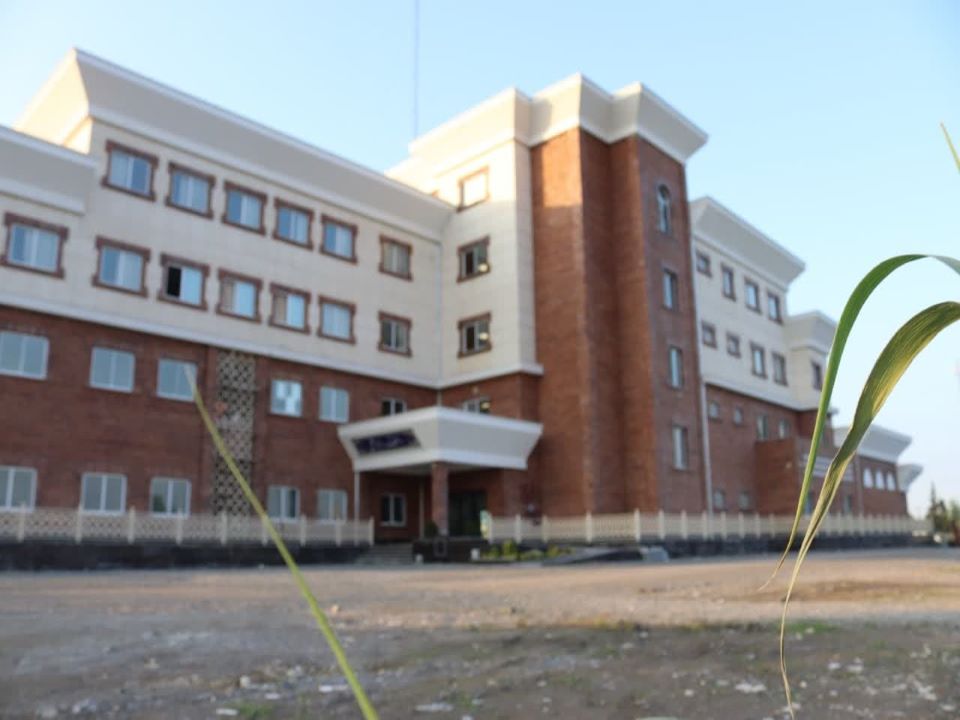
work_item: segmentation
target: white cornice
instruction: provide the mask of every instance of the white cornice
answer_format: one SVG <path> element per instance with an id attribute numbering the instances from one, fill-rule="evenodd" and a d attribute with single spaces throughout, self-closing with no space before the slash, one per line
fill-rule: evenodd
<path id="1" fill-rule="evenodd" d="M 896 464 L 899 457 L 912 442 L 912 437 L 875 424 L 870 426 L 862 440 L 857 451 L 859 455 L 881 461 Z M 834 431 L 836 443 L 841 444 L 846 438 L 849 432 L 849 426 L 839 426 Z"/>
<path id="2" fill-rule="evenodd" d="M 816 405 L 809 405 L 798 402 L 792 398 L 786 398 L 760 392 L 750 386 L 732 381 L 727 378 L 713 373 L 705 372 L 702 377 L 702 382 L 706 385 L 713 386 L 774 405 L 797 411 L 805 411 L 818 409 Z"/>

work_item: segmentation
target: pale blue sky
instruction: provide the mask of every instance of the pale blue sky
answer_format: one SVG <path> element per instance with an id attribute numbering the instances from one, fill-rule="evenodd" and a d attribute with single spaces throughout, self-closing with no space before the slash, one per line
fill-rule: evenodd
<path id="1" fill-rule="evenodd" d="M 960 176 L 952 165 L 937 124 L 943 120 L 960 140 L 960 4 L 954 1 L 773 3 L 488 1 L 474 4 L 421 0 L 421 131 L 512 85 L 531 93 L 578 70 L 611 91 L 635 80 L 644 82 L 710 134 L 710 141 L 687 165 L 691 198 L 709 193 L 806 260 L 808 269 L 792 288 L 787 308 L 794 312 L 820 308 L 836 319 L 851 288 L 874 262 L 896 253 L 920 251 L 960 255 Z M 160 3 L 0 0 L 0 124 L 10 125 L 71 45 L 81 48 L 376 169 L 385 169 L 403 158 L 413 131 L 412 0 L 372 2 L 211 2 L 170 0 Z M 910 493 L 911 509 L 925 509 L 931 481 L 944 494 L 960 498 L 960 329 L 946 331 L 915 363 L 881 415 L 880 422 L 916 438 L 904 457 L 927 468 Z M 834 402 L 847 421 L 869 367 L 894 327 L 927 304 L 960 296 L 960 279 L 931 263 L 905 269 L 871 301 L 853 338 Z"/>

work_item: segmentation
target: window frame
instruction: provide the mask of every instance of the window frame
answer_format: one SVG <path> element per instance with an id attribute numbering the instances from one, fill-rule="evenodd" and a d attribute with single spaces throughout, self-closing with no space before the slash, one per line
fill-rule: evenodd
<path id="1" fill-rule="evenodd" d="M 814 390 L 822 391 L 823 387 L 823 364 L 815 360 L 811 360 L 811 370 L 813 377 L 812 385 Z"/>
<path id="2" fill-rule="evenodd" d="M 111 516 L 123 515 L 126 511 L 127 501 L 127 489 L 128 479 L 125 473 L 102 471 L 90 471 L 81 473 L 81 482 L 79 512 L 86 515 Z M 120 508 L 116 510 L 103 510 L 106 498 L 105 485 L 108 477 L 121 477 L 121 489 Z M 100 496 L 101 500 L 100 505 L 102 509 L 92 510 L 85 508 L 84 498 L 86 485 L 89 478 L 98 477 L 101 481 Z"/>
<path id="3" fill-rule="evenodd" d="M 725 489 L 719 488 L 713 489 L 713 510 L 726 513 L 727 509 L 726 504 L 726 493 Z"/>
<path id="4" fill-rule="evenodd" d="M 707 416 L 709 421 L 720 422 L 722 419 L 722 409 L 718 400 L 708 400 L 707 405 Z"/>
<path id="5" fill-rule="evenodd" d="M 380 258 L 379 271 L 384 274 L 411 282 L 413 278 L 412 271 L 413 244 L 384 235 L 380 235 Z M 405 274 L 388 269 L 385 265 L 386 252 L 388 244 L 405 250 L 407 257 L 407 273 Z"/>
<path id="6" fill-rule="evenodd" d="M 786 418 L 779 418 L 777 425 L 777 439 L 785 439 L 791 436 L 792 425 Z"/>
<path id="7" fill-rule="evenodd" d="M 106 169 L 101 181 L 101 186 L 150 202 L 156 201 L 155 183 L 156 173 L 159 162 L 158 156 L 112 140 L 107 140 L 105 145 L 106 155 Z M 146 161 L 150 167 L 149 176 L 149 193 L 140 193 L 131 189 L 111 183 L 110 178 L 114 151 L 118 151 L 142 160 Z"/>
<path id="8" fill-rule="evenodd" d="M 704 345 L 715 349 L 718 348 L 716 326 L 712 323 L 701 321 L 701 338 Z"/>
<path id="9" fill-rule="evenodd" d="M 65 274 L 63 263 L 63 247 L 69 236 L 69 231 L 67 227 L 37 220 L 29 217 L 9 212 L 5 212 L 3 217 L 6 239 L 3 253 L 0 257 L 0 266 L 34 273 L 49 277 L 64 278 Z M 23 226 L 53 234 L 57 237 L 56 266 L 53 270 L 49 270 L 17 262 L 11 259 L 11 252 L 14 228 L 17 225 Z"/>
<path id="10" fill-rule="evenodd" d="M 150 478 L 148 501 L 148 507 L 151 515 L 159 517 L 168 517 L 172 518 L 181 517 L 190 517 L 191 510 L 192 481 L 186 478 L 167 476 L 154 476 Z M 168 506 L 170 505 L 170 495 L 174 483 L 185 483 L 187 490 L 185 508 L 184 512 L 172 512 L 168 510 L 162 511 L 155 511 L 153 507 L 154 486 L 157 481 L 164 481 L 171 484 L 168 485 L 165 501 Z"/>
<path id="11" fill-rule="evenodd" d="M 36 468 L 26 466 L 6 465 L 0 465 L 0 474 L 7 473 L 7 491 L 5 497 L 0 497 L 0 512 L 32 512 L 36 507 L 36 500 L 38 481 L 38 473 Z M 28 505 L 14 506 L 12 503 L 14 474 L 21 471 L 28 471 L 30 482 L 30 501 Z"/>
<path id="12" fill-rule="evenodd" d="M 345 522 L 349 519 L 349 497 L 347 491 L 339 488 L 318 488 L 316 492 L 316 499 L 317 503 L 316 514 L 317 522 L 321 524 L 329 524 L 333 525 Z M 332 518 L 324 518 L 321 514 L 321 494 L 328 494 L 338 498 L 342 498 L 343 515 L 342 519 Z M 332 503 L 333 507 L 340 503 Z"/>
<path id="13" fill-rule="evenodd" d="M 673 208 L 672 195 L 666 183 L 660 182 L 657 186 L 656 192 L 657 222 L 656 224 L 658 232 L 663 236 L 668 237 L 673 237 Z"/>
<path id="14" fill-rule="evenodd" d="M 491 324 L 492 326 L 492 313 L 488 312 L 483 314 L 477 315 L 462 319 L 458 321 L 458 358 L 463 358 L 491 351 L 493 349 Z M 480 333 L 479 328 L 475 331 L 475 335 L 481 343 L 486 343 L 474 349 L 465 348 L 465 342 L 466 330 L 468 327 L 481 324 L 486 322 L 486 327 L 487 341 L 480 340 Z"/>
<path id="15" fill-rule="evenodd" d="M 95 344 L 91 346 L 89 358 L 90 365 L 88 386 L 93 389 L 126 394 L 133 394 L 136 390 L 137 386 L 136 382 L 137 360 L 136 353 L 129 349 L 117 347 L 109 345 L 99 345 Z M 108 351 L 106 352 L 125 354 L 133 358 L 132 369 L 129 388 L 120 387 L 115 385 L 99 385 L 94 382 L 94 359 L 97 350 Z M 111 368 L 114 366 L 111 361 Z"/>
<path id="16" fill-rule="evenodd" d="M 355 326 L 356 304 L 328 296 L 318 295 L 319 314 L 317 335 L 322 338 L 348 344 L 356 344 Z M 327 333 L 324 329 L 324 305 L 334 305 L 347 309 L 350 314 L 350 336 L 345 338 L 340 336 Z"/>
<path id="17" fill-rule="evenodd" d="M 311 303 L 310 292 L 277 283 L 271 282 L 269 288 L 271 303 L 268 319 L 268 325 L 278 328 L 303 334 L 307 334 L 311 333 L 309 319 Z M 301 297 L 303 301 L 304 313 L 304 323 L 302 327 L 293 326 L 280 322 L 275 319 L 277 298 L 280 294 L 286 296 L 293 295 Z"/>
<path id="18" fill-rule="evenodd" d="M 50 341 L 47 336 L 29 332 L 25 332 L 10 328 L 0 328 L 0 339 L 4 335 L 15 335 L 38 339 L 43 341 L 44 350 L 43 355 L 42 374 L 30 374 L 25 372 L 0 369 L 0 376 L 17 378 L 38 381 L 43 381 L 47 379 L 49 372 Z M 24 366 L 24 356 L 21 345 L 20 366 Z"/>
<path id="19" fill-rule="evenodd" d="M 165 201 L 166 206 L 195 216 L 213 220 L 214 215 L 213 206 L 213 193 L 217 180 L 214 175 L 202 172 L 174 161 L 168 161 L 168 189 Z M 184 205 L 177 204 L 174 199 L 174 177 L 177 173 L 193 177 L 207 183 L 207 210 L 203 212 Z"/>
<path id="20" fill-rule="evenodd" d="M 405 494 L 397 492 L 384 492 L 380 494 L 380 501 L 379 524 L 384 527 L 407 527 L 407 499 Z M 384 520 L 383 515 L 383 502 L 386 499 L 390 505 L 389 520 Z M 394 519 L 395 511 L 398 506 L 401 510 L 401 520 Z M 399 506 L 393 503 L 399 499 Z"/>
<path id="21" fill-rule="evenodd" d="M 274 197 L 274 226 L 272 234 L 272 238 L 281 242 L 303 249 L 310 251 L 314 251 L 313 230 L 313 225 L 315 217 L 315 213 L 312 209 L 284 200 L 278 197 Z M 301 243 L 280 233 L 280 226 L 279 221 L 281 208 L 301 213 L 307 215 L 307 226 L 306 239 L 305 243 Z"/>
<path id="22" fill-rule="evenodd" d="M 678 423 L 673 423 L 671 427 L 671 448 L 672 452 L 671 465 L 674 470 L 683 471 L 689 471 L 690 465 L 689 428 Z M 680 442 L 678 447 L 678 430 Z"/>
<path id="23" fill-rule="evenodd" d="M 662 269 L 662 303 L 664 308 L 673 312 L 680 312 L 680 302 L 679 277 L 678 273 L 669 267 L 665 266 Z"/>
<path id="24" fill-rule="evenodd" d="M 867 467 L 863 469 L 862 478 L 862 483 L 864 488 L 869 489 L 874 489 L 875 485 L 874 484 L 873 473 L 871 468 Z"/>
<path id="25" fill-rule="evenodd" d="M 283 523 L 293 523 L 298 521 L 301 514 L 301 507 L 300 488 L 291 485 L 269 484 L 267 487 L 267 492 L 266 503 L 268 515 L 272 521 Z M 281 510 L 281 515 L 274 515 L 269 513 L 269 500 L 271 490 L 277 490 L 282 491 Z M 293 491 L 295 499 L 294 515 L 284 514 L 289 496 L 289 491 Z"/>
<path id="26" fill-rule="evenodd" d="M 742 350 L 741 335 L 727 331 L 726 336 L 726 350 L 728 355 L 732 357 L 741 358 L 742 356 Z M 731 340 L 735 345 L 735 351 L 731 349 Z"/>
<path id="27" fill-rule="evenodd" d="M 161 365 L 164 363 L 177 363 L 181 365 L 188 365 L 193 367 L 194 381 L 199 387 L 199 364 L 195 361 L 163 356 L 157 358 L 157 368 L 155 392 L 156 396 L 163 399 L 184 402 L 193 402 L 193 397 L 192 393 L 184 396 L 161 392 Z"/>
<path id="28" fill-rule="evenodd" d="M 751 372 L 753 376 L 766 379 L 768 377 L 766 365 L 766 351 L 765 347 L 755 342 L 750 343 L 751 352 L 750 356 L 751 362 Z M 758 350 L 759 351 L 761 360 L 761 366 L 759 372 L 757 369 L 756 359 Z"/>
<path id="29" fill-rule="evenodd" d="M 738 508 L 740 512 L 743 512 L 751 510 L 753 503 L 752 497 L 749 491 L 745 490 L 741 490 L 738 497 Z"/>
<path id="30" fill-rule="evenodd" d="M 354 264 L 358 264 L 357 250 L 358 236 L 359 236 L 357 224 L 344 221 L 327 214 L 321 214 L 320 254 L 342 261 Z M 326 229 L 329 225 L 333 225 L 347 229 L 351 232 L 351 255 L 347 256 L 328 250 L 326 244 Z"/>
<path id="31" fill-rule="evenodd" d="M 743 426 L 745 423 L 745 413 L 743 407 L 740 405 L 734 405 L 733 410 L 731 415 L 732 421 L 735 426 Z"/>
<path id="32" fill-rule="evenodd" d="M 348 389 L 332 385 L 322 385 L 318 391 L 318 419 L 321 421 L 336 424 L 350 423 L 350 393 Z M 346 398 L 346 413 L 343 418 L 337 417 L 324 417 L 324 391 L 328 391 L 336 393 L 343 393 Z"/>
<path id="33" fill-rule="evenodd" d="M 782 325 L 783 323 L 783 311 L 782 302 L 780 294 L 771 291 L 767 288 L 767 317 L 772 321 Z M 776 314 L 771 314 L 771 308 L 775 306 L 776 308 Z"/>
<path id="34" fill-rule="evenodd" d="M 772 351 L 771 354 L 772 378 L 775 383 L 786 387 L 788 384 L 788 377 L 787 372 L 786 357 L 780 353 Z"/>
<path id="35" fill-rule="evenodd" d="M 299 419 L 305 418 L 306 403 L 305 382 L 299 378 L 280 375 L 275 377 L 270 377 L 269 392 L 269 400 L 268 407 L 270 416 Z M 289 413 L 276 409 L 274 404 L 275 394 L 275 388 L 278 383 L 284 383 L 295 384 L 299 386 L 299 396 L 300 406 L 298 412 L 294 413 Z"/>
<path id="36" fill-rule="evenodd" d="M 758 314 L 763 314 L 760 287 L 757 282 L 745 276 L 744 279 L 744 293 L 745 307 L 750 310 Z M 756 299 L 756 305 L 750 305 L 750 288 L 754 288 Z"/>
<path id="37" fill-rule="evenodd" d="M 266 235 L 266 231 L 264 217 L 268 198 L 267 194 L 229 180 L 224 180 L 224 204 L 221 222 L 226 225 L 264 236 Z M 233 191 L 256 198 L 260 201 L 259 223 L 257 227 L 247 225 L 229 218 L 230 202 L 230 195 Z"/>
<path id="38" fill-rule="evenodd" d="M 706 276 L 707 277 L 712 277 L 712 259 L 710 255 L 705 252 L 699 250 L 695 250 L 695 268 L 697 272 Z M 700 266 L 702 262 L 703 267 Z"/>
<path id="39" fill-rule="evenodd" d="M 725 264 L 721 264 L 721 292 L 724 297 L 733 301 L 737 300 L 736 285 L 736 274 L 734 268 Z M 729 288 L 727 287 L 726 280 L 728 276 L 730 279 Z"/>
<path id="40" fill-rule="evenodd" d="M 492 401 L 490 397 L 486 395 L 482 395 L 469 398 L 463 401 L 460 406 L 463 411 L 479 414 L 489 414 L 492 407 Z M 482 409 L 486 403 L 486 410 Z"/>
<path id="41" fill-rule="evenodd" d="M 150 249 L 103 236 L 97 236 L 95 245 L 97 250 L 97 263 L 92 279 L 93 286 L 113 291 L 144 297 L 148 297 L 148 289 L 146 283 L 147 268 L 152 254 Z M 140 288 L 136 290 L 117 285 L 110 284 L 101 280 L 101 276 L 103 257 L 103 251 L 106 248 L 140 255 L 141 261 Z"/>
<path id="42" fill-rule="evenodd" d="M 487 275 L 491 272 L 491 266 L 489 258 L 490 254 L 490 237 L 486 236 L 463 244 L 457 247 L 458 267 L 457 283 L 472 280 Z M 469 253 L 480 247 L 483 247 L 485 258 L 483 262 L 486 266 L 486 270 L 480 271 L 478 270 L 470 274 L 465 274 L 464 269 L 464 257 Z"/>
<path id="43" fill-rule="evenodd" d="M 207 280 L 210 270 L 209 265 L 178 256 L 161 253 L 160 258 L 161 270 L 161 284 L 157 292 L 157 300 L 202 311 L 208 311 L 206 292 Z M 200 294 L 199 303 L 195 304 L 167 294 L 167 288 L 168 274 L 170 267 L 178 267 L 192 269 L 198 271 L 201 276 Z"/>
<path id="44" fill-rule="evenodd" d="M 256 323 L 260 323 L 262 319 L 260 311 L 260 296 L 262 292 L 263 281 L 259 278 L 235 272 L 221 267 L 218 271 L 218 297 L 215 313 L 228 317 Z M 255 292 L 254 315 L 250 316 L 239 314 L 225 309 L 223 303 L 224 299 L 223 290 L 225 280 L 246 283 L 254 286 Z"/>
<path id="45" fill-rule="evenodd" d="M 766 441 L 770 439 L 769 416 L 765 413 L 758 413 L 755 420 L 756 441 Z"/>
<path id="46" fill-rule="evenodd" d="M 392 396 L 381 397 L 381 412 L 380 417 L 387 417 L 400 414 L 407 412 L 408 404 L 405 399 Z M 383 411 L 385 403 L 390 403 L 392 410 L 390 413 L 384 414 Z M 401 407 L 399 412 L 394 408 Z"/>
<path id="47" fill-rule="evenodd" d="M 378 313 L 378 349 L 382 352 L 408 357 L 412 356 L 412 319 L 382 311 Z M 383 344 L 382 338 L 383 334 L 383 322 L 390 321 L 405 325 L 407 330 L 407 346 L 405 351 L 392 348 Z"/>
<path id="48" fill-rule="evenodd" d="M 668 364 L 667 385 L 672 389 L 676 390 L 683 389 L 685 385 L 685 374 L 682 348 L 671 344 L 668 348 Z"/>
<path id="49" fill-rule="evenodd" d="M 457 211 L 461 212 L 486 202 L 490 199 L 490 189 L 489 166 L 486 166 L 469 173 L 458 178 L 457 183 L 457 196 L 458 200 L 457 207 Z M 465 185 L 468 181 L 481 176 L 485 176 L 484 193 L 482 197 L 468 204 L 465 203 L 464 196 Z"/>

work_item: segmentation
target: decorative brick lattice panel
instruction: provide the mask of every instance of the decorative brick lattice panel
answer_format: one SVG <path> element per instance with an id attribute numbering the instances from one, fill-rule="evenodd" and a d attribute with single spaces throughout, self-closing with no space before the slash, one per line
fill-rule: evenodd
<path id="1" fill-rule="evenodd" d="M 233 456 L 239 469 L 249 481 L 252 477 L 256 388 L 255 358 L 250 355 L 220 351 L 217 357 L 217 380 L 216 399 L 213 410 L 216 423 L 227 448 Z M 215 450 L 212 502 L 213 512 L 234 515 L 248 514 L 250 510 L 247 502 L 224 461 Z"/>

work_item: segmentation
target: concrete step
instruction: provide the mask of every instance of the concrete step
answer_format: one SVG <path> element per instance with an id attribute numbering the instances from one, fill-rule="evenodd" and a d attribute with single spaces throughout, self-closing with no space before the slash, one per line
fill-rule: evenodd
<path id="1" fill-rule="evenodd" d="M 404 565 L 413 563 L 413 548 L 412 543 L 391 543 L 374 545 L 356 558 L 355 564 L 364 565 Z"/>

